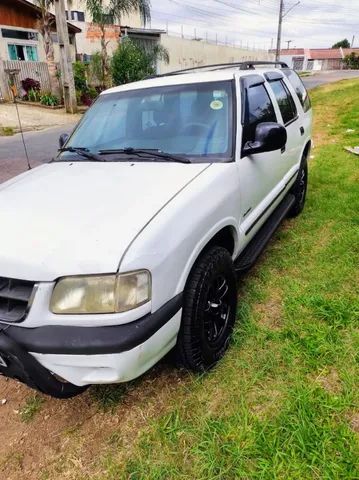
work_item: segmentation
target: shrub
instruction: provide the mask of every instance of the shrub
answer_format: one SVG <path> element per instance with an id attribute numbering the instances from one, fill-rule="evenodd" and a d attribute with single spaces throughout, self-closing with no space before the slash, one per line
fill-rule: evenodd
<path id="1" fill-rule="evenodd" d="M 73 70 L 75 86 L 76 90 L 85 91 L 86 91 L 87 87 L 86 72 L 87 67 L 85 63 L 78 61 L 76 61 L 73 65 Z"/>
<path id="2" fill-rule="evenodd" d="M 347 67 L 351 69 L 359 69 L 359 55 L 357 56 L 353 51 L 350 55 L 348 55 L 344 58 L 344 62 Z"/>
<path id="3" fill-rule="evenodd" d="M 144 78 L 155 73 L 153 66 L 144 50 L 130 40 L 125 40 L 121 44 L 115 52 L 112 58 L 111 65 L 111 72 L 114 85 L 119 85 L 144 79 Z"/>
<path id="4" fill-rule="evenodd" d="M 27 78 L 23 80 L 22 79 L 21 84 L 26 93 L 27 96 L 29 92 L 31 90 L 33 90 L 35 92 L 40 92 L 40 87 L 41 89 L 40 82 L 31 78 Z"/>
<path id="5" fill-rule="evenodd" d="M 27 93 L 27 99 L 32 102 L 37 102 L 39 101 L 41 96 L 39 91 L 38 90 L 30 89 Z"/>
<path id="6" fill-rule="evenodd" d="M 141 80 L 156 73 L 156 65 L 159 60 L 169 63 L 169 54 L 166 48 L 159 44 L 156 45 L 151 48 L 145 48 L 134 41 L 127 39 L 125 39 L 114 53 L 111 64 L 111 72 L 114 85 L 118 85 Z"/>
<path id="7" fill-rule="evenodd" d="M 50 93 L 46 93 L 40 96 L 40 102 L 42 105 L 51 106 L 55 106 L 59 104 L 59 100 L 58 97 Z"/>

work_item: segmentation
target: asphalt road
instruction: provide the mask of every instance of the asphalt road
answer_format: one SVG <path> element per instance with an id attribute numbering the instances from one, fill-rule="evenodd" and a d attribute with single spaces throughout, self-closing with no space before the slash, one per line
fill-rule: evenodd
<path id="1" fill-rule="evenodd" d="M 61 133 L 69 133 L 76 124 L 70 124 L 65 126 L 50 128 L 45 130 L 39 131 L 28 132 L 24 134 L 31 165 L 35 166 L 48 161 L 55 155 L 58 147 L 58 139 Z M 26 159 L 20 133 L 10 137 L 0 137 L 0 183 L 26 170 Z M 323 84 L 337 81 L 342 79 L 359 77 L 359 71 L 337 71 L 328 73 L 319 73 L 309 77 L 304 77 L 303 80 L 307 88 L 310 89 Z"/>
<path id="2" fill-rule="evenodd" d="M 319 73 L 315 73 L 314 75 L 307 77 L 303 77 L 302 79 L 307 89 L 311 89 L 321 85 L 334 82 L 345 79 L 355 78 L 359 78 L 359 70 L 355 71 L 338 71 Z"/>
<path id="3" fill-rule="evenodd" d="M 58 147 L 58 140 L 61 133 L 70 133 L 76 124 L 69 124 L 69 125 L 51 128 L 39 131 L 25 132 L 24 135 L 25 142 L 28 153 L 31 166 L 37 166 L 48 161 L 56 154 Z M 27 169 L 27 165 L 26 158 L 22 141 L 21 134 L 15 134 L 14 136 L 8 137 L 0 137 L 0 183 L 18 174 Z"/>

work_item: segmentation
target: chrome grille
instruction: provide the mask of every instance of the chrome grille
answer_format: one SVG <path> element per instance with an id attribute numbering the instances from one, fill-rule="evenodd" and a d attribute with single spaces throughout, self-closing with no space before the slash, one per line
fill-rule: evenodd
<path id="1" fill-rule="evenodd" d="M 0 321 L 11 322 L 21 322 L 26 316 L 29 304 L 31 298 L 35 283 L 28 281 L 0 277 Z"/>

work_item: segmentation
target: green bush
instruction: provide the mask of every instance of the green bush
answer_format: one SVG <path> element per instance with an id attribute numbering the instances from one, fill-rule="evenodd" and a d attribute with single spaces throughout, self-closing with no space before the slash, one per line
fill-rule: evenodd
<path id="1" fill-rule="evenodd" d="M 155 73 L 152 65 L 149 61 L 148 57 L 144 51 L 132 41 L 126 39 L 118 48 L 113 55 L 111 63 L 111 74 L 114 85 L 119 85 L 141 80 L 150 75 Z"/>
<path id="2" fill-rule="evenodd" d="M 161 45 L 157 44 L 151 48 L 145 48 L 134 41 L 127 39 L 125 39 L 114 53 L 111 63 L 111 71 L 113 83 L 114 85 L 118 85 L 141 80 L 156 73 L 156 65 L 159 60 L 163 60 L 165 63 L 169 63 L 169 54 L 167 49 Z"/>
<path id="3" fill-rule="evenodd" d="M 86 76 L 87 65 L 85 63 L 78 61 L 76 61 L 73 65 L 73 70 L 75 86 L 76 90 L 82 91 L 82 92 L 86 91 L 87 87 L 87 83 Z"/>
<path id="4" fill-rule="evenodd" d="M 359 55 L 356 55 L 355 52 L 353 52 L 349 55 L 348 55 L 344 58 L 344 62 L 347 67 L 351 69 L 359 69 Z"/>
<path id="5" fill-rule="evenodd" d="M 32 89 L 30 89 L 27 94 L 27 99 L 32 102 L 38 102 L 40 99 L 41 95 L 39 91 Z"/>
<path id="6" fill-rule="evenodd" d="M 40 96 L 40 102 L 42 105 L 51 106 L 57 106 L 59 103 L 59 101 L 58 97 L 50 93 L 46 93 Z"/>

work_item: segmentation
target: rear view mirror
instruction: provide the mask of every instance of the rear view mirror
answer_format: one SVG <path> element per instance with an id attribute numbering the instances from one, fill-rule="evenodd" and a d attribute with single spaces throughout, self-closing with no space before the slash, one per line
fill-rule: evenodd
<path id="1" fill-rule="evenodd" d="M 59 145 L 60 149 L 63 148 L 63 147 L 67 141 L 69 137 L 70 136 L 66 133 L 64 133 L 60 135 L 59 140 Z"/>
<path id="2" fill-rule="evenodd" d="M 271 122 L 264 122 L 257 125 L 255 135 L 255 141 L 249 141 L 244 145 L 243 150 L 243 155 L 252 155 L 258 153 L 268 152 L 277 150 L 282 149 L 285 147 L 287 140 L 287 132 L 285 128 L 281 125 L 277 123 Z"/>

